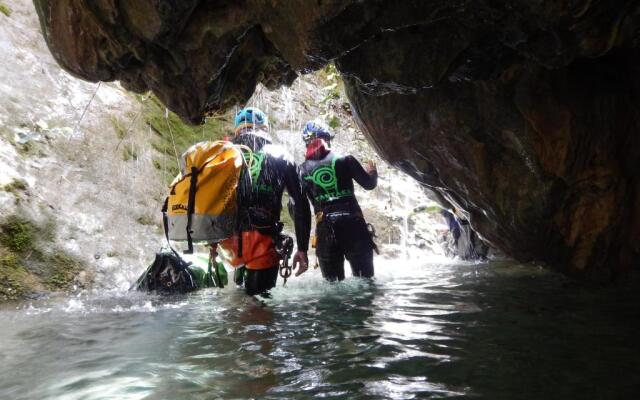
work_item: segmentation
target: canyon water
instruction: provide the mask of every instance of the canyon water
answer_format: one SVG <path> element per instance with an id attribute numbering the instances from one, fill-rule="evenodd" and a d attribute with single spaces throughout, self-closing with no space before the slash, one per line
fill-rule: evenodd
<path id="1" fill-rule="evenodd" d="M 245 296 L 239 288 L 212 289 L 177 297 L 164 297 L 138 293 L 107 292 L 7 306 L 0 310 L 0 398 L 7 399 L 399 399 L 443 398 L 506 399 L 633 399 L 640 393 L 640 297 L 632 289 L 586 286 L 544 269 L 507 262 L 465 263 L 425 259 L 410 262 L 377 260 L 377 277 L 373 282 L 352 278 L 338 284 L 324 283 L 317 269 L 274 289 L 272 298 L 259 301 Z"/>

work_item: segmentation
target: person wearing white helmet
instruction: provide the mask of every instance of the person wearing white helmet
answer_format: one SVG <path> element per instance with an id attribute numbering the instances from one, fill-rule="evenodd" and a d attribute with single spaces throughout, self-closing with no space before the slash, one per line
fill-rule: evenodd
<path id="1" fill-rule="evenodd" d="M 352 155 L 343 156 L 331 151 L 330 144 L 333 135 L 327 125 L 317 120 L 305 123 L 302 134 L 306 147 L 305 161 L 300 165 L 300 173 L 303 190 L 313 205 L 316 218 L 316 251 L 323 278 L 332 281 L 345 279 L 344 264 L 345 257 L 349 262 L 354 276 L 370 278 L 374 276 L 373 253 L 375 246 L 366 222 L 354 193 L 353 180 L 368 191 L 374 189 L 377 184 L 377 170 L 374 162 L 368 162 L 365 169 Z"/>

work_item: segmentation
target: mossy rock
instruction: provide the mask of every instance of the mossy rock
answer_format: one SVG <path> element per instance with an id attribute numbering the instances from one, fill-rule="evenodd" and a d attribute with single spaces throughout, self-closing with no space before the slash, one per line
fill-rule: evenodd
<path id="1" fill-rule="evenodd" d="M 0 300 L 16 300 L 21 298 L 30 288 L 27 283 L 29 274 L 23 265 L 21 265 L 18 255 L 4 249 L 0 248 L 0 283 Z"/>
<path id="2" fill-rule="evenodd" d="M 12 251 L 19 253 L 23 253 L 33 249 L 34 245 L 36 229 L 31 222 L 18 216 L 12 215 L 5 219 L 0 225 L 0 243 L 2 244 Z"/>
<path id="3" fill-rule="evenodd" d="M 167 173 L 166 181 L 171 182 L 179 170 L 177 159 L 182 153 L 192 145 L 199 142 L 219 140 L 232 132 L 231 117 L 208 118 L 203 125 L 195 126 L 186 124 L 173 112 L 166 113 L 166 108 L 155 96 L 137 98 L 145 105 L 142 116 L 146 123 L 157 135 L 151 144 L 154 149 L 163 155 L 161 159 L 153 161 L 155 167 Z"/>
<path id="4" fill-rule="evenodd" d="M 23 158 L 28 157 L 36 153 L 36 147 L 33 142 L 27 142 L 22 144 L 16 143 L 15 146 L 17 151 Z"/>
<path id="5" fill-rule="evenodd" d="M 10 17 L 12 13 L 12 9 L 8 6 L 5 4 L 0 4 L 0 13 L 4 14 L 5 16 Z"/>
<path id="6" fill-rule="evenodd" d="M 50 290 L 61 290 L 68 289 L 75 282 L 79 272 L 83 271 L 83 263 L 76 258 L 62 251 L 57 251 L 47 258 L 46 262 L 48 269 L 44 281 L 45 287 Z"/>
<path id="7" fill-rule="evenodd" d="M 147 226 L 151 225 L 155 225 L 158 223 L 157 219 L 151 216 L 147 215 L 142 215 L 135 220 L 141 225 L 147 225 Z"/>
<path id="8" fill-rule="evenodd" d="M 330 128 L 335 129 L 339 127 L 341 123 L 339 118 L 335 115 L 332 115 L 329 119 L 328 124 Z"/>
<path id="9" fill-rule="evenodd" d="M 15 178 L 12 182 L 3 186 L 2 189 L 7 192 L 14 193 L 25 191 L 29 188 L 28 187 L 27 182 L 23 180 L 18 178 Z"/>
<path id="10" fill-rule="evenodd" d="M 136 150 L 131 146 L 128 145 L 123 148 L 123 161 L 137 160 L 138 158 L 138 154 Z"/>
<path id="11" fill-rule="evenodd" d="M 114 117 L 110 119 L 117 137 L 119 140 L 123 140 L 127 134 L 127 130 L 120 120 Z"/>
<path id="12" fill-rule="evenodd" d="M 55 238 L 56 227 L 52 218 L 43 224 L 37 225 L 23 217 L 16 215 L 12 215 L 3 220 L 0 224 L 0 301 L 18 300 L 37 292 L 66 290 L 79 280 L 77 278 L 84 269 L 82 261 L 61 250 L 47 250 Z"/>

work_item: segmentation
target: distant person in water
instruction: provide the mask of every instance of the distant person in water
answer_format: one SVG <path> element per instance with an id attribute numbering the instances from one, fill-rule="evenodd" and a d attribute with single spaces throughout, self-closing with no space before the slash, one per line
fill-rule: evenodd
<path id="1" fill-rule="evenodd" d="M 332 151 L 330 147 L 332 135 L 328 127 L 322 122 L 315 120 L 307 123 L 304 127 L 302 135 L 306 148 L 305 160 L 300 167 L 300 175 L 304 192 L 313 204 L 316 220 L 316 251 L 323 278 L 332 281 L 345 279 L 344 264 L 345 257 L 349 262 L 354 276 L 367 277 L 374 277 L 373 252 L 374 244 L 366 222 L 354 193 L 354 180 L 366 190 L 373 190 L 377 184 L 377 168 L 371 160 L 364 169 L 353 156 L 341 156 Z"/>
<path id="2" fill-rule="evenodd" d="M 299 268 L 297 276 L 308 268 L 307 254 L 311 219 L 309 204 L 303 194 L 295 163 L 282 147 L 273 144 L 268 132 L 268 117 L 257 108 L 245 108 L 237 113 L 235 120 L 235 136 L 232 142 L 245 146 L 252 151 L 243 153 L 249 167 L 247 171 L 251 176 L 251 185 L 246 185 L 241 195 L 245 200 L 246 215 L 240 215 L 241 239 L 237 236 L 219 243 L 218 252 L 236 268 L 234 279 L 237 284 L 244 284 L 246 293 L 250 295 L 263 294 L 276 285 L 280 257 L 275 248 L 282 226 L 280 219 L 282 199 L 284 189 L 288 191 L 295 228 L 297 251 L 293 258 L 293 268 Z"/>
<path id="3" fill-rule="evenodd" d="M 486 259 L 489 248 L 488 246 L 471 227 L 468 221 L 454 208 L 450 210 L 443 209 L 441 213 L 447 223 L 451 236 L 451 240 L 446 245 L 446 250 L 449 255 L 457 256 L 464 260 Z"/>

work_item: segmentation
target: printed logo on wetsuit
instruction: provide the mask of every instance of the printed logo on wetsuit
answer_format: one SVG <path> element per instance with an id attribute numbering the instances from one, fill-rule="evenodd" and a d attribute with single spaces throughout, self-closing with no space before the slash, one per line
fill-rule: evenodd
<path id="1" fill-rule="evenodd" d="M 347 189 L 339 190 L 337 176 L 335 170 L 335 157 L 330 166 L 322 166 L 315 169 L 311 174 L 304 177 L 304 179 L 310 181 L 323 190 L 324 194 L 317 195 L 313 198 L 318 202 L 321 202 L 348 196 L 353 195 L 352 191 Z"/>
<path id="2" fill-rule="evenodd" d="M 262 170 L 265 154 L 260 152 L 243 152 L 243 156 L 247 165 L 248 165 L 252 181 L 252 187 L 254 191 L 259 192 L 270 192 L 270 193 L 274 191 L 272 185 L 260 184 L 258 182 Z"/>

